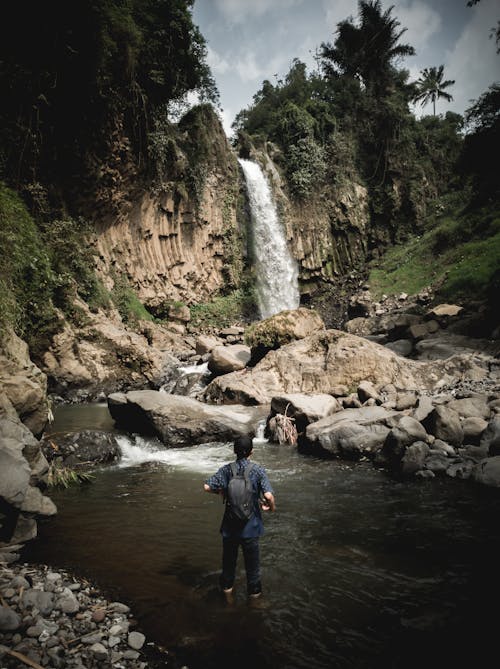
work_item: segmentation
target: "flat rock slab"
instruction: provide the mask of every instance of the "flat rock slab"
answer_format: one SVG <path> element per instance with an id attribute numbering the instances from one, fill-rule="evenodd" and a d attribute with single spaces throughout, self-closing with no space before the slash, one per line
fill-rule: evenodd
<path id="1" fill-rule="evenodd" d="M 124 392 L 108 395 L 108 408 L 117 425 L 133 432 L 155 435 L 166 445 L 172 447 L 181 447 L 216 441 L 230 441 L 243 434 L 254 436 L 259 421 L 266 418 L 269 408 L 261 406 L 253 406 L 231 405 L 227 406 L 209 405 L 187 397 L 168 394 L 152 390 Z"/>

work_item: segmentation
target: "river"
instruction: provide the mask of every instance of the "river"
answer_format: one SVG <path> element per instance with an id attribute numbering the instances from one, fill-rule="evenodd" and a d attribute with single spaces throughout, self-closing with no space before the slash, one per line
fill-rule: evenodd
<path id="1" fill-rule="evenodd" d="M 500 543 L 500 492 L 469 483 L 445 478 L 407 482 L 396 481 L 367 462 L 356 464 L 301 455 L 294 449 L 255 439 L 254 460 L 265 466 L 275 490 L 278 512 L 264 516 L 266 531 L 261 543 L 264 596 L 260 608 L 248 607 L 241 555 L 233 607 L 223 603 L 217 589 L 221 546 L 219 528 L 223 508 L 220 498 L 202 492 L 203 479 L 232 458 L 230 443 L 169 450 L 154 441 L 118 434 L 124 455 L 118 465 L 95 470 L 93 481 L 51 494 L 60 513 L 39 525 L 39 539 L 31 544 L 25 559 L 71 570 L 96 582 L 108 594 L 131 604 L 145 634 L 172 651 L 171 666 L 204 669 L 236 667 L 266 669 L 353 669 L 478 666 L 488 644 L 495 642 L 496 616 L 488 614 L 488 604 L 498 604 L 498 563 Z M 58 408 L 53 431 L 84 428 L 114 429 L 105 405 Z"/>

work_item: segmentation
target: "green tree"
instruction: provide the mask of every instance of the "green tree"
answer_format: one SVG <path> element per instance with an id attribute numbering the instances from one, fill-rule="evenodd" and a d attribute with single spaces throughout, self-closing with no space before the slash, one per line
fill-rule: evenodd
<path id="1" fill-rule="evenodd" d="M 414 97 L 414 102 L 420 102 L 422 107 L 426 106 L 431 101 L 433 105 L 433 115 L 436 116 L 435 104 L 436 106 L 436 100 L 442 98 L 449 102 L 453 100 L 452 96 L 444 90 L 454 84 L 455 80 L 443 80 L 444 72 L 444 66 L 440 65 L 437 69 L 436 67 L 425 68 L 421 71 L 421 75 L 416 84 L 416 93 Z"/>
<path id="2" fill-rule="evenodd" d="M 320 54 L 322 65 L 326 75 L 331 77 L 341 75 L 359 79 L 369 93 L 378 97 L 389 92 L 394 76 L 394 62 L 397 58 L 414 55 L 414 48 L 407 44 L 401 44 L 400 40 L 406 29 L 399 30 L 400 22 L 392 15 L 393 5 L 383 13 L 380 0 L 360 0 L 358 4 L 359 18 L 359 25 L 355 26 L 351 18 L 338 24 L 335 43 L 322 43 Z"/>

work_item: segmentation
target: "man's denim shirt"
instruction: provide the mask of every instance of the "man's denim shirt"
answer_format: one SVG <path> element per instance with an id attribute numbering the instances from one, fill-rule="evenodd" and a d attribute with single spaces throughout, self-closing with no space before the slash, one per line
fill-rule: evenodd
<path id="1" fill-rule="evenodd" d="M 220 530 L 224 538 L 249 538 L 261 536 L 264 532 L 264 525 L 262 519 L 262 515 L 259 503 L 259 497 L 267 492 L 273 492 L 264 467 L 254 462 L 250 473 L 250 480 L 252 483 L 254 491 L 254 514 L 242 529 L 237 529 L 231 526 L 225 514 L 223 518 Z M 226 492 L 231 476 L 231 468 L 230 464 L 225 464 L 212 476 L 205 481 L 213 491 L 221 491 Z M 237 472 L 240 473 L 250 464 L 249 460 L 245 458 L 237 459 Z"/>

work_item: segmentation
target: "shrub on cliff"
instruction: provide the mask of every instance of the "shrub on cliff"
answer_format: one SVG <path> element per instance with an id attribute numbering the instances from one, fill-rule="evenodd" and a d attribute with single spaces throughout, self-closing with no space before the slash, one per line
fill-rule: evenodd
<path id="1" fill-rule="evenodd" d="M 12 325 L 16 333 L 27 341 L 31 349 L 41 346 L 60 326 L 52 298 L 58 280 L 51 266 L 49 254 L 37 227 L 22 201 L 16 193 L 0 182 L 0 330 Z"/>

